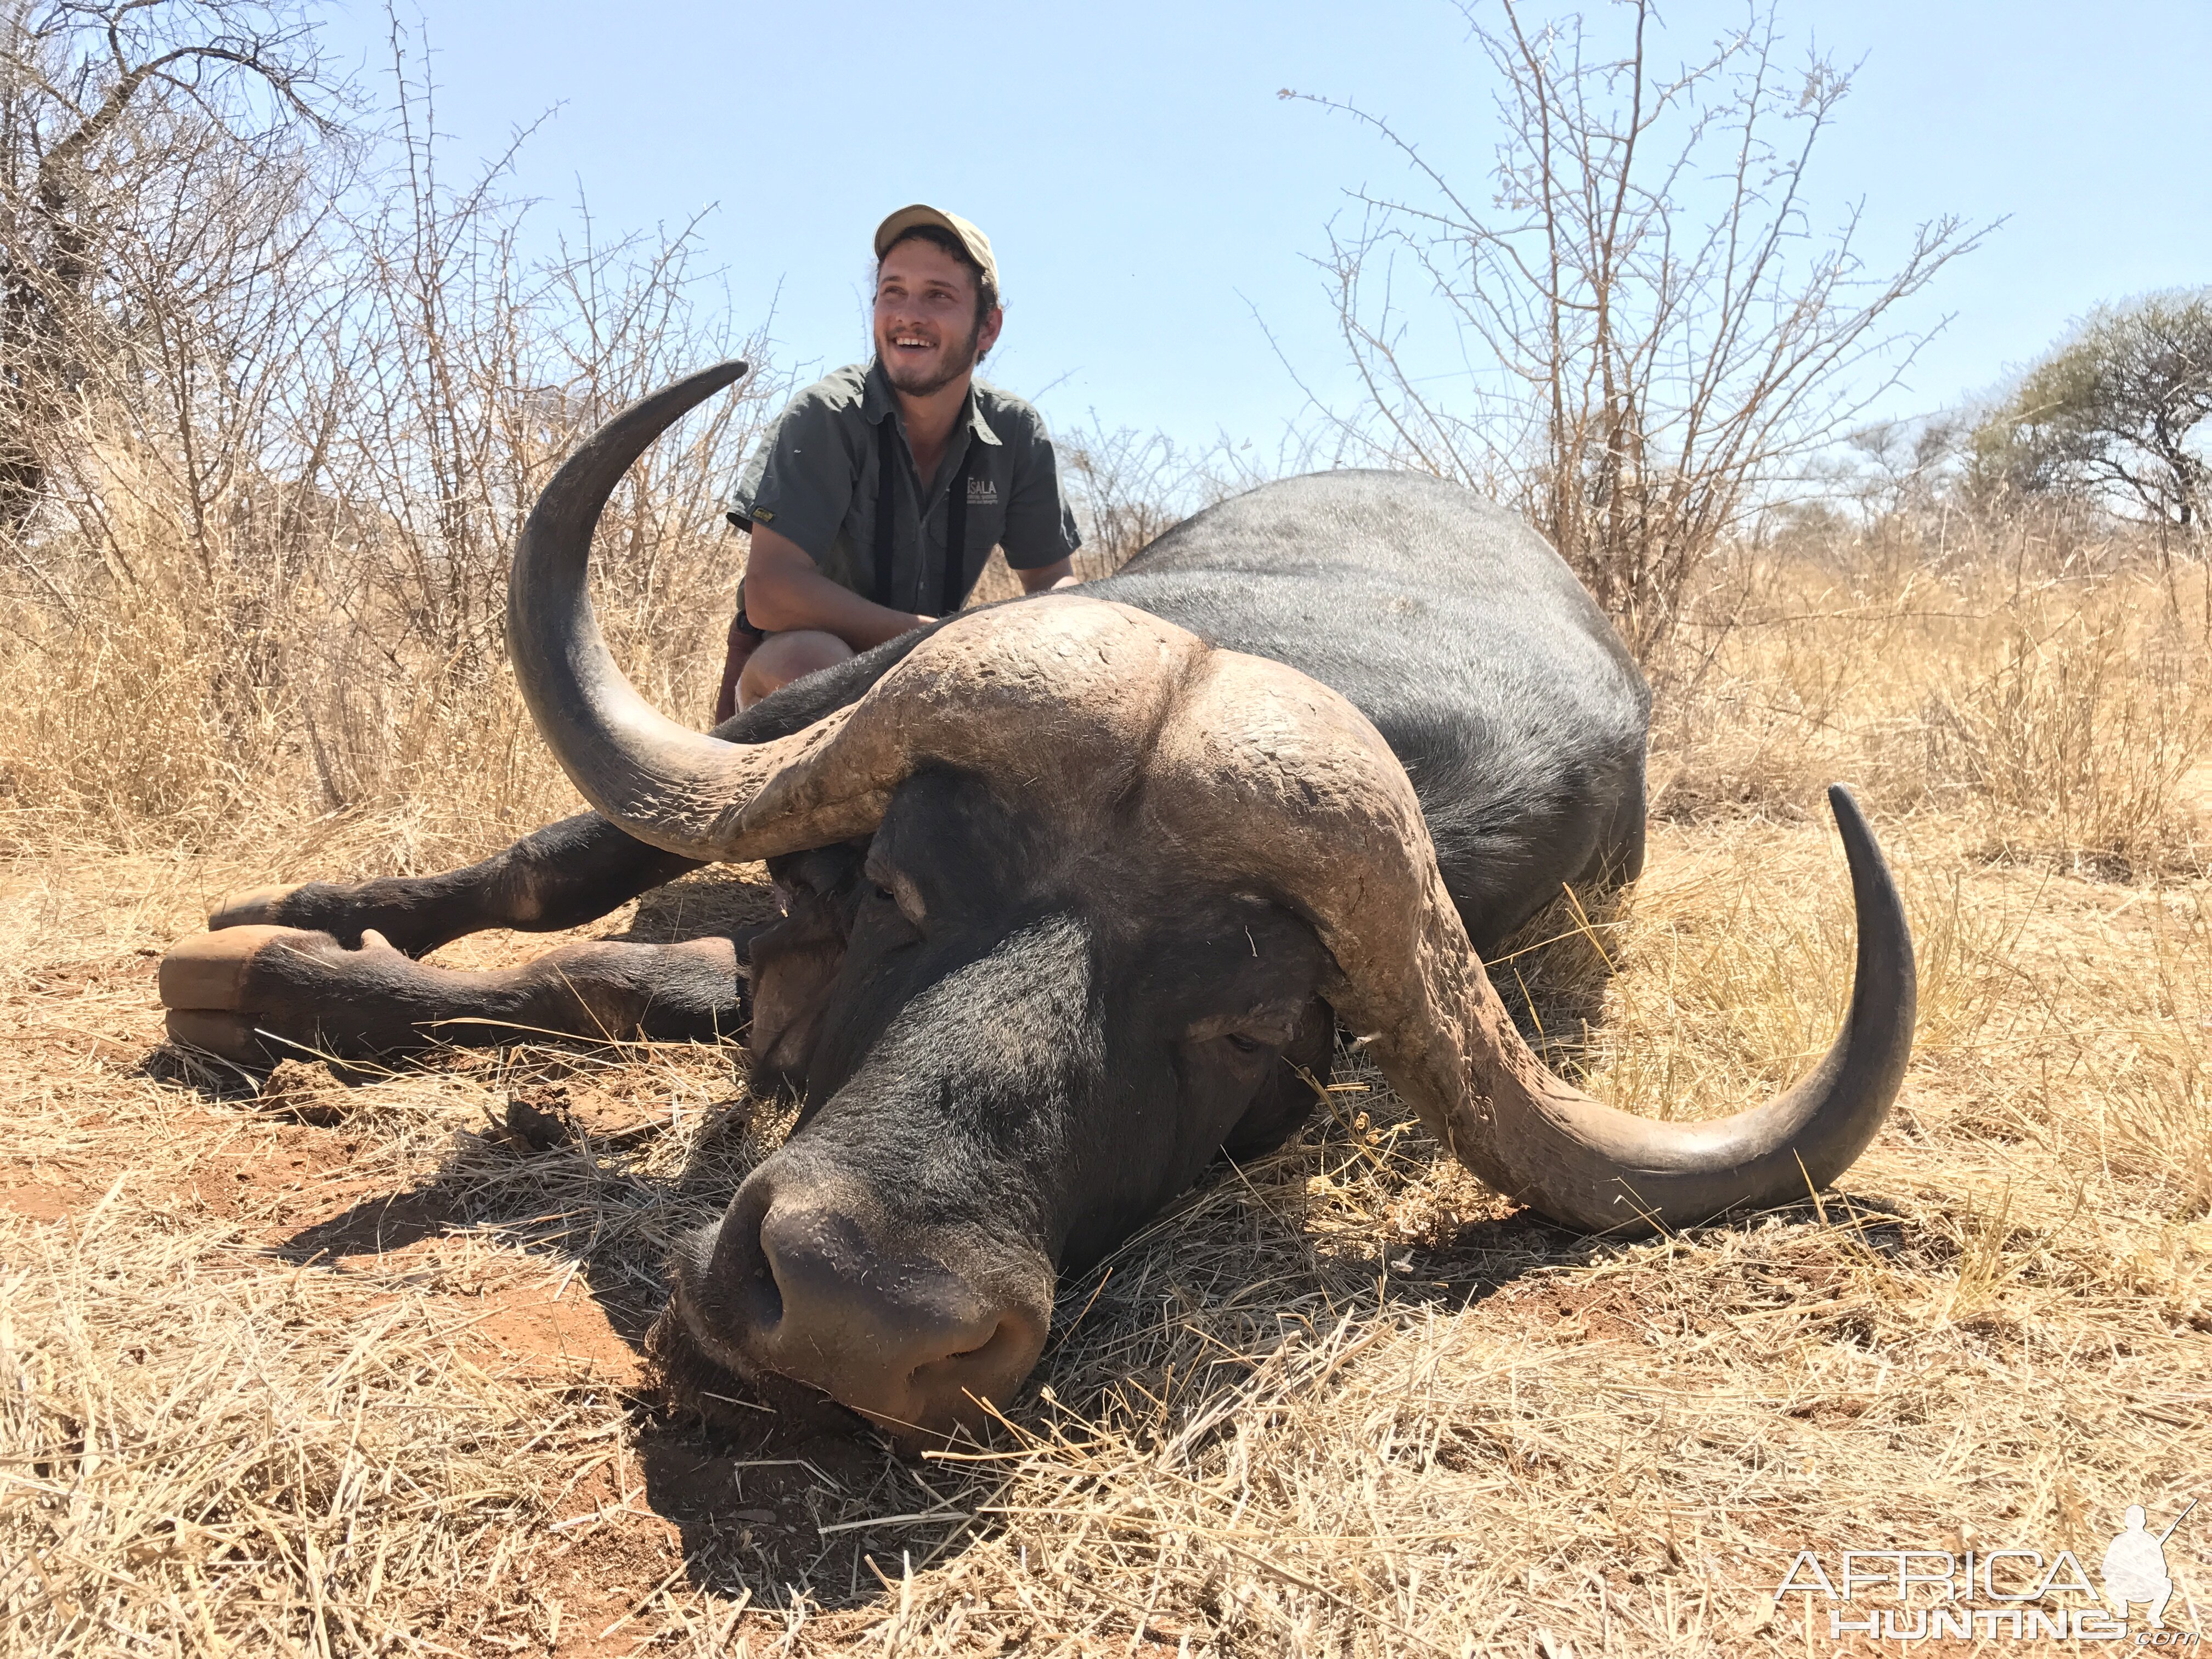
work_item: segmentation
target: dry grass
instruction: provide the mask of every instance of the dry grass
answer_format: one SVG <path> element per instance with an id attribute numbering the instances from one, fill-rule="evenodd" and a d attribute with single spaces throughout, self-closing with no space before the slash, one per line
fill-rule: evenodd
<path id="1" fill-rule="evenodd" d="M 1934 815 L 1971 833 L 1981 856 L 2050 863 L 2104 876 L 2195 877 L 2212 866 L 2203 807 L 2212 799 L 2212 615 L 2202 565 L 2184 580 L 2142 558 L 2115 562 L 2107 553 L 2085 573 L 2045 549 L 2038 566 L 1996 559 L 1934 561 L 1885 569 L 1840 562 L 1826 549 L 1818 556 L 1761 557 L 1720 576 L 1661 669 L 1655 738 L 1654 811 L 1694 819 L 1738 808 L 1767 815 L 1804 811 L 1826 780 L 1848 778 L 1882 811 Z"/>
<path id="2" fill-rule="evenodd" d="M 668 1239 L 711 1213 L 788 1121 L 726 1052 L 685 1047 L 451 1053 L 382 1075 L 285 1066 L 258 1095 L 160 1048 L 153 960 L 235 882 L 446 864 L 521 827 L 456 807 L 484 750 L 418 760 L 424 793 L 406 806 L 319 817 L 272 782 L 266 813 L 218 842 L 163 819 L 17 808 L 0 878 L 0 1656 L 70 1653 L 1289 1652 L 1686 1654 L 1830 1651 L 1825 1613 L 1769 1594 L 1798 1549 L 2073 1547 L 2092 1568 L 2130 1502 L 2170 1517 L 2212 1453 L 2212 939 L 2207 939 L 2204 641 L 2130 575 L 2025 585 L 1966 572 L 1857 592 L 1803 560 L 1754 571 L 1744 628 L 1686 647 L 1662 704 L 1652 859 L 1639 890 L 1583 927 L 1564 906 L 1498 973 L 1540 1015 L 1551 1053 L 1611 1097 L 1695 1115 L 1748 1102 L 1802 1067 L 1833 1028 L 1850 930 L 1841 863 L 1815 792 L 1832 775 L 1861 783 L 1904 882 L 1923 956 L 1922 1040 L 1894 1121 L 1835 1194 L 1759 1218 L 1627 1247 L 1574 1238 L 1520 1218 L 1445 1161 L 1369 1071 L 1341 1065 L 1322 1121 L 1264 1164 L 1220 1170 L 1096 1275 L 1066 1288 L 1048 1358 L 990 1447 L 903 1463 L 831 1411 L 781 1398 L 730 1406 L 710 1424 L 665 1404 L 640 1356 Z M 750 892 L 744 871 L 686 882 L 596 930 L 653 935 Z M 2212 1616 L 2212 1527 L 2177 1534 L 2175 1623 Z M 459 963 L 526 954 L 544 942 L 488 936 L 451 948 Z M 566 1122 L 565 1140 L 507 1130 L 516 1098 Z M 558 810 L 556 786 L 528 781 L 507 811 Z"/>
<path id="3" fill-rule="evenodd" d="M 349 819 L 410 826 L 377 857 L 441 859 L 422 836 L 449 847 L 508 839 L 575 800 L 538 744 L 502 655 L 477 638 L 457 646 L 439 634 L 440 605 L 377 587 L 387 550 L 335 544 L 317 559 L 204 575 L 182 542 L 154 526 L 139 550 L 139 580 L 109 580 L 90 550 L 71 544 L 45 556 L 74 580 L 49 604 L 0 568 L 0 850 L 29 855 L 94 839 L 108 848 L 215 849 L 235 845 L 240 823 L 298 844 Z M 744 545 L 677 489 L 702 495 L 724 481 L 706 477 L 738 442 L 757 400 L 747 399 L 682 452 L 676 483 L 642 501 L 618 494 L 601 537 L 620 554 L 594 562 L 629 574 L 618 588 L 602 582 L 595 601 L 617 651 L 649 696 L 704 725 L 714 698 Z M 504 565 L 468 574 L 473 614 L 497 614 L 488 594 L 505 588 Z"/>

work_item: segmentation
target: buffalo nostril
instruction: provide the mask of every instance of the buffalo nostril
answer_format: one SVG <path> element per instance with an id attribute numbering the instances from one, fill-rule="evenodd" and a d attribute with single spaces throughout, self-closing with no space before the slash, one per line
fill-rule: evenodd
<path id="1" fill-rule="evenodd" d="M 914 1375 L 918 1381 L 934 1371 L 963 1375 L 988 1373 L 994 1369 L 994 1363 L 1006 1358 L 1012 1351 L 1026 1346 L 1031 1333 L 1027 1320 L 1010 1315 L 1002 1316 L 993 1327 L 984 1340 L 972 1346 L 927 1362 L 917 1367 Z"/>
<path id="2" fill-rule="evenodd" d="M 744 1346 L 746 1339 L 775 1328 L 785 1314 L 781 1291 L 763 1245 L 762 1222 L 771 1201 L 769 1194 L 749 1183 L 740 1191 L 723 1220 L 710 1231 L 711 1243 L 704 1252 L 703 1272 L 696 1274 L 690 1297 L 699 1311 Z"/>
<path id="3" fill-rule="evenodd" d="M 784 1312 L 784 1306 L 780 1287 L 765 1263 L 754 1268 L 745 1297 L 751 1322 L 758 1329 L 769 1329 L 781 1323 Z"/>

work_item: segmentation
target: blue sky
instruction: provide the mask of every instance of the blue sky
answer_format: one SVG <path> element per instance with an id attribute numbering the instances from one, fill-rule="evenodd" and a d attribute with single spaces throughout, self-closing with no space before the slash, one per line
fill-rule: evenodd
<path id="1" fill-rule="evenodd" d="M 580 190 L 601 229 L 680 225 L 702 210 L 705 264 L 723 268 L 741 328 L 769 313 L 783 363 L 829 368 L 863 355 L 867 232 L 890 208 L 922 199 L 967 214 L 992 234 L 1004 271 L 1009 322 L 989 378 L 1039 401 L 1051 419 L 1272 441 L 1303 402 L 1267 338 L 1324 391 L 1345 386 L 1328 299 L 1310 263 L 1348 187 L 1397 188 L 1403 166 L 1348 121 L 1276 96 L 1283 87 L 1348 100 L 1389 118 L 1462 179 L 1479 176 L 1492 141 L 1487 70 L 1458 10 L 1440 0 L 1031 5 L 738 4 L 428 0 L 402 15 L 431 46 L 440 126 L 455 164 L 504 150 L 516 128 L 554 110 L 520 152 L 515 191 L 541 199 L 534 234 L 571 229 Z M 1816 222 L 1860 200 L 1875 262 L 1939 213 L 2008 222 L 1910 314 L 1920 326 L 1956 314 L 1886 407 L 1904 416 L 1950 404 L 2033 356 L 2092 304 L 2158 288 L 2212 283 L 2212 4 L 2206 0 L 2110 0 L 2094 8 L 2047 0 L 1796 0 L 1784 22 L 1860 69 L 1815 169 Z M 1742 7 L 1694 0 L 1665 8 L 1664 56 L 1684 58 L 1743 15 Z M 386 60 L 381 15 L 359 4 L 333 13 L 330 45 L 373 73 Z"/>

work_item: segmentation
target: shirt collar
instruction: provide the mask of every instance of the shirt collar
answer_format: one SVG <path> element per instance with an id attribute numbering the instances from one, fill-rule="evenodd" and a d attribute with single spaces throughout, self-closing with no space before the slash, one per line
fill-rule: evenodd
<path id="1" fill-rule="evenodd" d="M 860 406 L 863 418 L 873 425 L 897 411 L 896 397 L 889 381 L 887 371 L 878 357 L 872 359 L 865 379 Z M 1003 442 L 987 421 L 976 393 L 976 382 L 972 378 L 964 401 L 967 424 L 977 441 L 997 447 Z"/>

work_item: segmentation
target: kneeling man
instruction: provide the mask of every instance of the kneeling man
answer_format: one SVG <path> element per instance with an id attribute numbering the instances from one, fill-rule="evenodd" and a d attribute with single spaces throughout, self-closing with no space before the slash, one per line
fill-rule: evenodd
<path id="1" fill-rule="evenodd" d="M 714 716 L 718 723 L 786 684 L 960 609 L 995 544 L 1029 592 L 1073 583 L 1070 557 L 1080 543 L 1045 426 L 1031 405 L 975 380 L 974 368 L 996 342 L 1003 322 L 994 255 L 982 231 L 958 216 L 919 204 L 891 214 L 877 229 L 872 362 L 842 368 L 799 394 L 769 432 L 747 467 L 730 520 L 750 533 L 751 546 Z"/>

